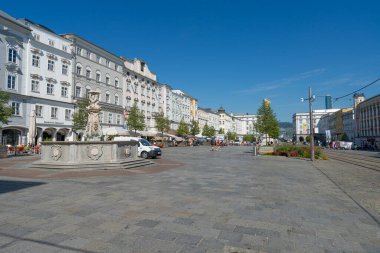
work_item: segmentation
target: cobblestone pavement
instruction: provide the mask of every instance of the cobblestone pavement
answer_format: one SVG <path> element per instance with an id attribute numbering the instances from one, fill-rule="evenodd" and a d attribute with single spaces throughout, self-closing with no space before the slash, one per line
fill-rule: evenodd
<path id="1" fill-rule="evenodd" d="M 211 151 L 206 147 L 164 149 L 164 159 L 158 161 L 160 168 L 147 173 L 113 174 L 73 174 L 69 176 L 43 177 L 39 174 L 28 177 L 27 162 L 5 166 L 10 160 L 0 160 L 0 247 L 0 252 L 160 252 L 350 252 L 380 252 L 380 229 L 377 223 L 350 198 L 309 161 L 278 157 L 253 157 L 249 147 L 227 147 L 220 151 Z M 11 169 L 26 172 L 14 178 L 11 173 Z M 331 162 L 326 161 L 322 168 L 328 169 Z M 366 198 L 365 189 L 360 196 Z M 171 166 L 167 171 L 161 168 Z"/>

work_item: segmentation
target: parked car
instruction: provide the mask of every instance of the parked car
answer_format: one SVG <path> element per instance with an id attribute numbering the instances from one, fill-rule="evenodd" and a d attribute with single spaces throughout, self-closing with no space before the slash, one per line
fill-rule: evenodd
<path id="1" fill-rule="evenodd" d="M 160 147 L 154 146 L 148 141 L 147 140 L 143 138 L 133 137 L 121 136 L 119 136 L 114 138 L 115 141 L 137 141 L 138 143 L 138 156 L 145 159 L 148 158 L 155 158 L 162 155 L 162 151 L 161 151 Z"/>

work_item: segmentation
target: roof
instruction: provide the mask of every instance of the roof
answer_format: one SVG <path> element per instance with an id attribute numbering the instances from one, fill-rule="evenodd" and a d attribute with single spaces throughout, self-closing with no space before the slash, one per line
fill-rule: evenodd
<path id="1" fill-rule="evenodd" d="M 1 17 L 21 27 L 27 30 L 31 31 L 33 29 L 31 29 L 15 18 L 5 12 L 1 10 L 0 11 L 0 17 Z"/>

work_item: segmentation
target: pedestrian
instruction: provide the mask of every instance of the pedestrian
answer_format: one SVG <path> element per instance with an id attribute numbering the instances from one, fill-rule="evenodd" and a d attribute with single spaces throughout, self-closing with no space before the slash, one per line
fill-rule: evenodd
<path id="1" fill-rule="evenodd" d="M 212 138 L 211 140 L 211 144 L 212 148 L 211 151 L 215 151 L 214 150 L 216 144 L 216 142 L 215 138 Z"/>

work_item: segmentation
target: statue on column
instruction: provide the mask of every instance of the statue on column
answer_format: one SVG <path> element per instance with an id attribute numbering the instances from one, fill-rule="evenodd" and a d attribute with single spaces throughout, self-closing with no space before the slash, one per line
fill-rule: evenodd
<path id="1" fill-rule="evenodd" d="M 88 113 L 88 119 L 86 129 L 86 133 L 87 137 L 91 138 L 94 137 L 100 137 L 101 135 L 101 128 L 99 118 L 99 113 L 101 110 L 101 108 L 99 104 L 99 95 L 100 93 L 96 91 L 90 91 L 89 94 L 89 104 L 86 108 Z"/>

